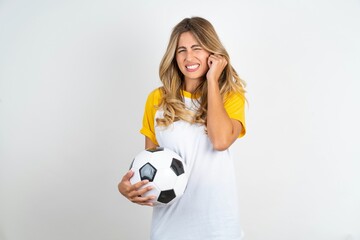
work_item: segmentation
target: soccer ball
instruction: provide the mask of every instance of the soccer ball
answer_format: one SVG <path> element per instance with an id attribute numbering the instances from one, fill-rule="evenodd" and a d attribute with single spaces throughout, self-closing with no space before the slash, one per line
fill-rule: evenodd
<path id="1" fill-rule="evenodd" d="M 153 195 L 157 197 L 152 201 L 154 206 L 171 204 L 184 194 L 188 179 L 185 165 L 183 159 L 176 153 L 166 148 L 160 147 L 142 150 L 139 154 L 137 154 L 131 164 L 130 169 L 135 173 L 130 180 L 131 185 L 143 180 L 149 180 L 149 183 L 142 187 L 153 186 L 153 189 L 145 193 L 143 196 Z"/>

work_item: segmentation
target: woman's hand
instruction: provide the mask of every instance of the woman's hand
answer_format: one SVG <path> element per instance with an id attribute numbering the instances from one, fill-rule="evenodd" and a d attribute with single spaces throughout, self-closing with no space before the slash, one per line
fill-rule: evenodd
<path id="1" fill-rule="evenodd" d="M 118 189 L 120 193 L 132 202 L 140 205 L 153 206 L 152 202 L 149 202 L 154 199 L 155 199 L 155 196 L 149 196 L 143 197 L 142 195 L 149 191 L 154 187 L 150 186 L 149 186 L 142 188 L 141 187 L 145 185 L 149 182 L 148 180 L 144 180 L 139 182 L 132 185 L 130 181 L 130 179 L 133 175 L 134 174 L 130 169 L 122 178 L 122 179 L 118 185 Z"/>
<path id="2" fill-rule="evenodd" d="M 218 82 L 220 77 L 228 62 L 227 61 L 223 56 L 211 54 L 208 59 L 208 63 L 209 69 L 206 75 L 206 79 L 209 81 L 214 81 Z"/>

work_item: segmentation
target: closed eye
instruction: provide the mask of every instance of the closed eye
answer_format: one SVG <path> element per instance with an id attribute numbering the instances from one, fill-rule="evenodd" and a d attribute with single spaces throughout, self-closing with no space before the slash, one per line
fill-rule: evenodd
<path id="1" fill-rule="evenodd" d="M 202 47 L 199 45 L 193 45 L 191 48 L 194 50 L 202 50 Z"/>
<path id="2" fill-rule="evenodd" d="M 181 46 L 177 48 L 177 53 L 180 53 L 185 51 L 187 49 L 185 47 Z"/>

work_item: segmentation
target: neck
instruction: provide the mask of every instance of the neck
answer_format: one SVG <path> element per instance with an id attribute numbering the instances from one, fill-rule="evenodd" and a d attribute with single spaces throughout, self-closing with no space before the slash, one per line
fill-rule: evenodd
<path id="1" fill-rule="evenodd" d="M 185 79 L 184 86 L 184 90 L 188 92 L 193 93 L 200 84 L 202 80 L 198 79 Z"/>

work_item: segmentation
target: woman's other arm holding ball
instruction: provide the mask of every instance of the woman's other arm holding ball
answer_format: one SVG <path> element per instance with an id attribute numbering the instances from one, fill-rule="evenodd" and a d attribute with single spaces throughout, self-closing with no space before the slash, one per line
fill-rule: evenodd
<path id="1" fill-rule="evenodd" d="M 158 145 L 157 145 L 154 143 L 153 143 L 151 139 L 147 137 L 145 137 L 145 149 L 148 149 L 158 147 Z"/>
<path id="2" fill-rule="evenodd" d="M 152 188 L 151 186 L 141 189 L 140 188 L 148 183 L 148 180 L 144 180 L 137 183 L 133 185 L 131 184 L 130 179 L 133 175 L 134 174 L 130 169 L 122 178 L 122 179 L 118 185 L 118 189 L 121 194 L 134 203 L 136 203 L 142 205 L 152 206 L 153 205 L 149 201 L 153 199 L 153 196 L 142 197 L 143 194 L 151 190 Z M 156 147 L 158 146 L 152 142 L 148 137 L 145 137 L 145 149 Z"/>

